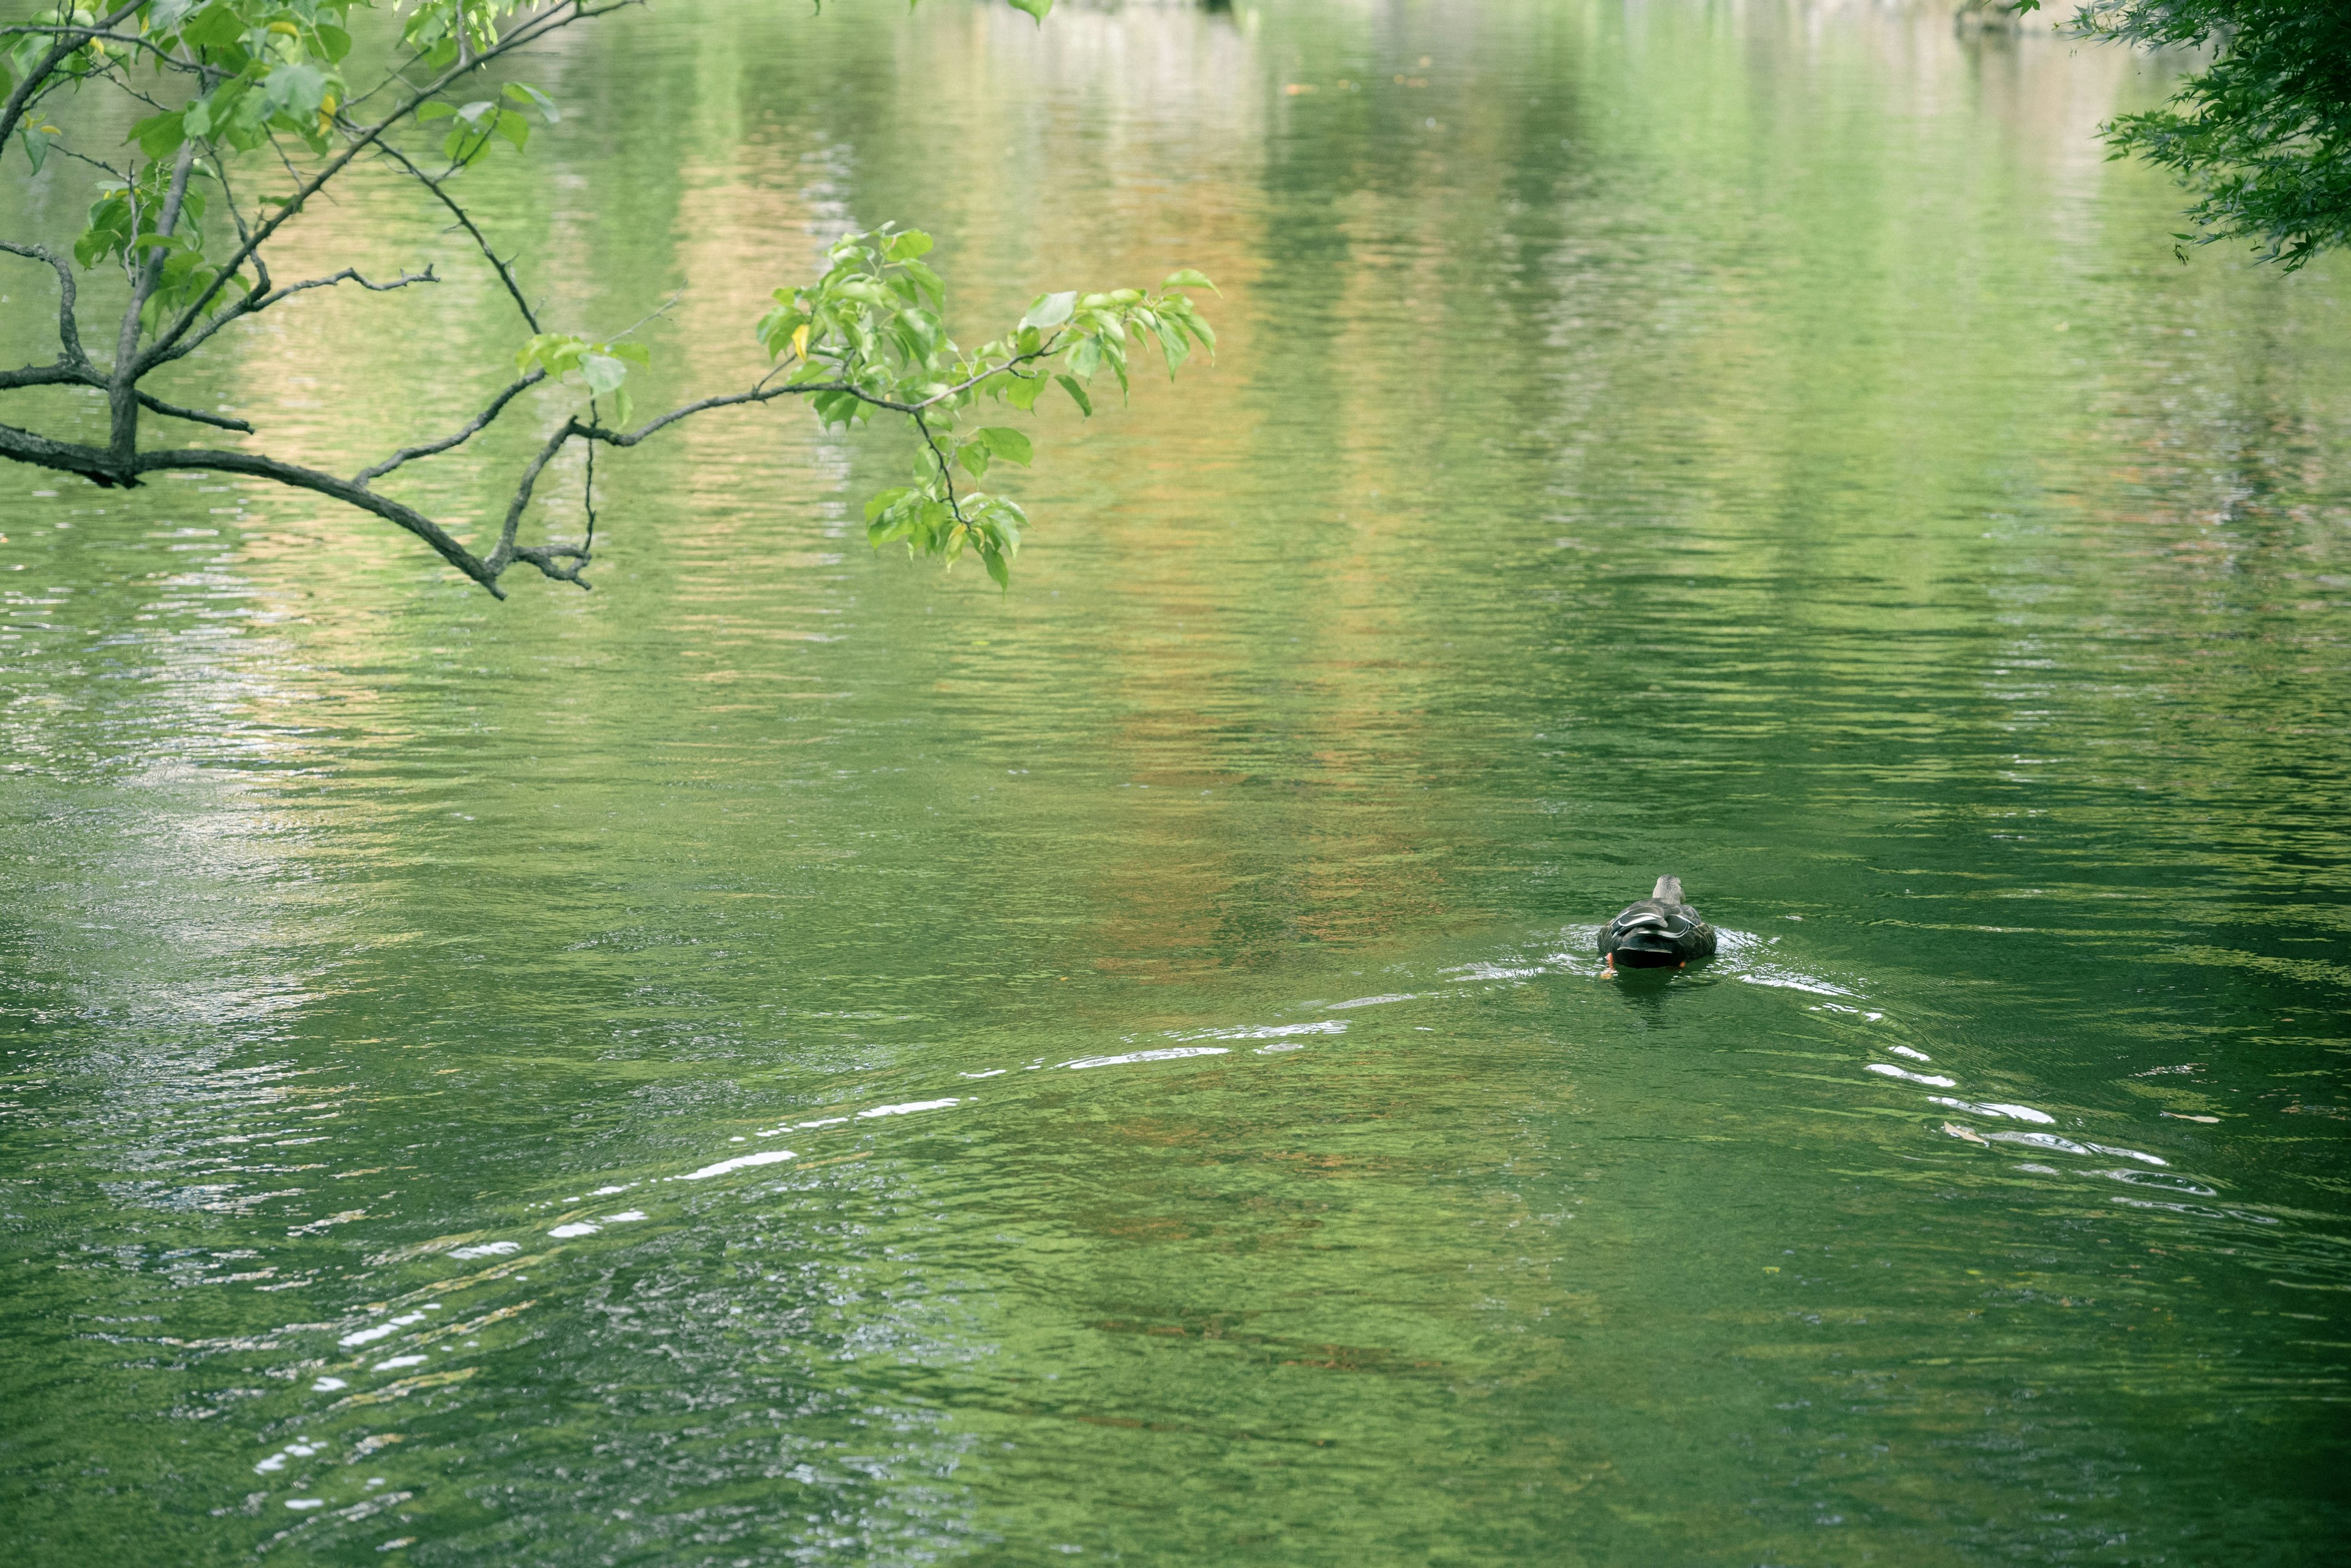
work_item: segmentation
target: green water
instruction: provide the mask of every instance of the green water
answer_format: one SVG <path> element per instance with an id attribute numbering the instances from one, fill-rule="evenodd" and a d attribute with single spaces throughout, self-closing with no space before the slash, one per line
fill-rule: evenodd
<path id="1" fill-rule="evenodd" d="M 1097 421 L 1042 420 L 1030 543 L 1011 592 L 867 552 L 853 508 L 901 460 L 783 413 L 710 417 L 607 466 L 595 593 L 529 582 L 499 606 L 380 522 L 266 490 L 173 477 L 131 496 L 0 472 L 0 1545 L 10 1563 L 1561 1564 L 2327 1563 L 2350 1524 L 2351 1111 L 2345 692 L 2351 691 L 2351 270 L 2171 258 L 2176 193 L 2098 153 L 2095 122 L 2161 95 L 2160 71 L 2042 37 L 1956 35 L 1942 6 L 1458 4 L 1009 12 L 726 3 L 621 16 L 568 38 L 534 69 L 572 112 L 473 192 L 559 319 L 611 329 L 684 288 L 653 337 L 669 391 L 721 391 L 754 362 L 747 322 L 841 227 L 894 218 L 932 227 L 971 339 L 1037 287 L 1202 267 L 1224 285 L 1221 363 Z M 453 422 L 513 342 L 498 296 L 389 183 L 319 214 L 304 257 L 448 271 L 432 295 L 306 298 L 180 383 L 344 469 Z M 1597 979 L 1592 927 L 1667 870 L 1726 933 L 1720 960 L 1658 986 Z M 409 492 L 471 523 L 534 437 L 528 428 Z M 10 229 L 60 233 L 88 195 L 55 161 Z M 16 268 L 5 346 L 36 356 L 47 285 Z"/>

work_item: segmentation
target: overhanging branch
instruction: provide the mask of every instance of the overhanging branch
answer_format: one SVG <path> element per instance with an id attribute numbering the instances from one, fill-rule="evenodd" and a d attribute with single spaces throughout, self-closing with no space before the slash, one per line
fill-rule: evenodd
<path id="1" fill-rule="evenodd" d="M 374 292 L 389 292 L 417 283 L 435 283 L 442 281 L 430 265 L 422 274 L 405 274 L 387 283 L 374 283 L 350 267 L 332 275 L 267 289 L 266 272 L 261 270 L 256 257 L 256 268 L 261 279 L 255 290 L 214 318 L 193 336 L 176 345 L 171 352 L 155 360 L 149 369 L 186 357 L 234 320 L 260 312 L 295 294 L 308 290 L 332 287 L 346 281 L 356 281 L 362 288 Z"/>
<path id="2" fill-rule="evenodd" d="M 57 273 L 60 287 L 58 330 L 61 350 L 60 363 L 87 367 L 89 363 L 79 339 L 76 313 L 77 284 L 71 268 L 63 258 L 41 246 L 0 240 L 0 250 L 48 264 Z"/>
<path id="3" fill-rule="evenodd" d="M 466 209 L 449 194 L 441 180 L 426 173 L 396 147 L 381 142 L 376 151 L 397 162 L 429 189 L 472 237 L 486 260 L 490 263 L 533 334 L 542 330 L 538 319 L 524 295 L 507 260 L 498 256 Z"/>
<path id="4" fill-rule="evenodd" d="M 220 269 L 218 275 L 138 360 L 139 374 L 161 362 L 210 308 L 228 280 L 262 245 L 302 210 L 305 204 L 362 152 L 380 143 L 383 136 L 449 84 L 486 64 L 571 24 L 616 11 L 636 0 L 615 0 L 592 7 L 584 0 L 567 0 L 551 11 L 525 21 L 494 47 L 452 67 L 400 102 L 380 120 L 351 132 L 349 143 L 296 191 L 273 215 L 259 224 Z M 234 305 L 220 314 L 227 316 L 249 313 Z"/>
<path id="5" fill-rule="evenodd" d="M 460 445 L 496 420 L 517 395 L 547 379 L 543 370 L 535 370 L 499 392 L 481 413 L 455 433 L 434 442 L 402 449 L 382 462 L 354 476 L 354 483 L 365 484 L 390 473 L 412 460 L 434 455 Z"/>

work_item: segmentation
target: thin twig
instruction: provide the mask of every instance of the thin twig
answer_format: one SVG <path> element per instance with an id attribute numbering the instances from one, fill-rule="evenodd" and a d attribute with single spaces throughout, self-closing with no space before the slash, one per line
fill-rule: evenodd
<path id="1" fill-rule="evenodd" d="M 306 280 L 263 291 L 267 283 L 265 271 L 254 292 L 246 297 L 246 307 L 234 318 L 225 311 L 194 337 L 186 340 L 171 357 L 174 361 L 193 351 L 235 319 L 259 312 L 297 293 L 337 285 L 345 281 L 355 281 L 371 292 L 389 292 L 417 283 L 435 283 L 442 281 L 430 264 L 423 274 L 406 274 L 381 285 L 371 281 L 350 267 L 328 277 Z M 260 262 L 256 255 L 256 271 L 260 271 Z"/>
<path id="2" fill-rule="evenodd" d="M 948 458 L 934 437 L 922 413 L 917 411 L 912 416 L 941 474 L 951 514 L 956 523 L 968 528 L 968 523 L 961 511 Z"/>
<path id="3" fill-rule="evenodd" d="M 141 407 L 159 414 L 245 434 L 254 434 L 254 426 L 245 421 L 170 403 L 141 390 L 135 393 Z"/>
<path id="4" fill-rule="evenodd" d="M 544 369 L 535 369 L 497 393 L 485 410 L 455 433 L 434 442 L 404 449 L 355 476 L 353 482 L 363 485 L 390 473 L 412 460 L 438 455 L 461 444 L 496 420 L 508 403 L 522 392 L 546 379 Z"/>
<path id="5" fill-rule="evenodd" d="M 542 329 L 537 316 L 517 284 L 508 262 L 498 257 L 468 212 L 446 192 L 439 179 L 426 173 L 400 150 L 389 143 L 380 143 L 376 151 L 403 166 L 442 202 L 471 236 L 493 267 L 534 335 Z"/>

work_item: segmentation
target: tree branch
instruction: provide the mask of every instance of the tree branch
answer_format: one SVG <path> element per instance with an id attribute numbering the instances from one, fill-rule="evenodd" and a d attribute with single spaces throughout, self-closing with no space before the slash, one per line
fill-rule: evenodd
<path id="1" fill-rule="evenodd" d="M 161 276 L 169 253 L 160 245 L 137 260 L 132 272 L 133 284 L 123 312 L 109 389 L 112 451 L 119 464 L 127 466 L 136 455 L 138 402 L 135 386 L 146 368 L 139 363 L 137 350 L 145 304 Z M 187 141 L 180 147 L 153 235 L 167 239 L 172 235 L 182 210 L 195 156 L 195 143 Z"/>
<path id="2" fill-rule="evenodd" d="M 386 132 L 415 112 L 430 98 L 463 75 L 562 27 L 622 8 L 636 0 L 611 0 L 591 9 L 587 0 L 565 0 L 553 10 L 524 22 L 492 48 L 440 74 L 425 88 L 411 95 L 374 124 L 356 131 L 347 146 L 305 183 L 273 216 L 261 223 L 221 268 L 214 279 L 137 361 L 139 374 L 159 363 L 195 323 L 246 260 L 303 208 L 304 204 L 363 152 L 379 143 Z M 223 316 L 247 313 L 233 306 Z"/>
<path id="3" fill-rule="evenodd" d="M 534 370 L 528 375 L 513 382 L 497 393 L 481 413 L 453 434 L 425 444 L 405 448 L 354 476 L 354 482 L 364 485 L 387 474 L 413 460 L 438 455 L 465 443 L 496 419 L 509 402 L 521 392 L 547 379 L 544 370 Z"/>
<path id="4" fill-rule="evenodd" d="M 16 371 L 0 372 L 0 390 L 14 390 L 26 387 L 54 385 L 105 385 L 103 379 L 93 367 L 68 364 L 61 361 L 47 365 L 27 366 Z"/>
<path id="5" fill-rule="evenodd" d="M 537 481 L 546 466 L 575 434 L 585 434 L 576 418 L 567 417 L 563 424 L 550 436 L 524 472 L 502 525 L 499 542 L 486 564 L 493 575 L 503 570 L 507 563 L 517 557 L 516 540 L 521 517 L 527 507 Z"/>
<path id="6" fill-rule="evenodd" d="M 449 194 L 439 179 L 426 173 L 398 149 L 387 143 L 380 144 L 376 151 L 398 162 L 429 189 L 444 204 L 471 236 L 496 273 L 534 335 L 542 330 L 538 318 L 518 286 L 507 262 L 498 257 L 466 210 Z"/>
<path id="7" fill-rule="evenodd" d="M 0 423 L 0 455 L 36 465 L 80 475 L 105 487 L 137 485 L 139 474 L 162 470 L 190 470 L 236 473 L 326 495 L 389 520 L 423 540 L 452 565 L 500 599 L 506 595 L 484 563 L 431 518 L 403 504 L 330 474 L 248 453 L 213 449 L 160 450 L 139 454 L 127 472 L 117 467 L 106 448 L 58 441 Z"/>
<path id="8" fill-rule="evenodd" d="M 141 406 L 155 413 L 244 434 L 254 434 L 255 427 L 246 421 L 171 403 L 141 390 L 136 394 Z"/>
<path id="9" fill-rule="evenodd" d="M 423 540 L 447 561 L 498 598 L 506 598 L 494 571 L 427 516 L 404 504 L 333 475 L 258 455 L 236 451 L 191 449 L 141 454 L 139 471 L 189 469 L 235 473 L 266 479 L 325 495 L 392 522 Z"/>
<path id="10" fill-rule="evenodd" d="M 76 316 L 77 283 L 66 260 L 40 246 L 0 240 L 0 250 L 46 263 L 55 269 L 60 285 L 58 331 L 61 346 L 60 363 L 86 367 L 90 364 L 79 340 Z"/>
<path id="11" fill-rule="evenodd" d="M 959 500 L 956 495 L 949 459 L 935 438 L 921 413 L 917 412 L 912 417 L 937 466 L 943 480 L 951 514 L 956 523 L 968 527 L 967 521 L 961 511 Z"/>
<path id="12" fill-rule="evenodd" d="M 131 0 L 115 11 L 96 20 L 87 27 L 71 28 L 26 72 L 0 110 L 0 145 L 4 145 L 16 131 L 25 110 L 46 84 L 53 69 L 86 45 L 89 36 L 110 31 L 132 16 L 146 0 Z"/>
<path id="13" fill-rule="evenodd" d="M 70 35 L 77 40 L 75 47 L 84 47 L 92 40 L 150 52 L 159 66 L 214 79 L 224 79 L 232 73 L 197 61 L 182 60 L 149 38 L 86 26 L 27 25 L 0 27 L 0 37 L 15 35 Z"/>
<path id="14" fill-rule="evenodd" d="M 344 281 L 355 281 L 369 291 L 388 292 L 416 283 L 436 283 L 441 280 L 430 266 L 421 274 L 404 274 L 391 282 L 378 284 L 371 281 L 350 267 L 328 277 L 306 280 L 262 292 L 267 278 L 256 256 L 255 264 L 262 280 L 240 303 L 234 315 L 225 309 L 193 337 L 183 341 L 160 364 L 183 359 L 234 320 L 256 314 L 294 294 L 310 289 L 331 287 Z"/>

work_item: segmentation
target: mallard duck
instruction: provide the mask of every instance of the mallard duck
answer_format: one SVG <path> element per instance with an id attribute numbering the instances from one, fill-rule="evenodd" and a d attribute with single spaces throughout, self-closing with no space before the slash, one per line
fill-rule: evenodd
<path id="1" fill-rule="evenodd" d="M 1651 895 L 1626 907 L 1601 930 L 1598 944 L 1605 972 L 1613 973 L 1619 961 L 1626 968 L 1679 967 L 1693 960 L 1713 956 L 1717 948 L 1717 932 L 1684 899 L 1680 879 L 1672 875 L 1660 876 Z"/>

